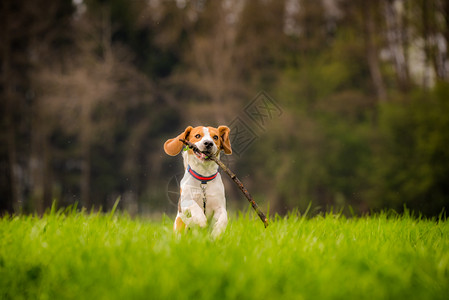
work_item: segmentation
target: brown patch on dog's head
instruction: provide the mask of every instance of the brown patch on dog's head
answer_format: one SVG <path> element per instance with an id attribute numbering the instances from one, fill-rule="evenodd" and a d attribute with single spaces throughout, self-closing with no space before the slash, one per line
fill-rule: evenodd
<path id="1" fill-rule="evenodd" d="M 210 127 L 208 127 L 211 138 L 213 139 L 218 149 L 223 150 L 227 155 L 232 154 L 232 151 L 230 142 L 229 137 L 230 129 L 226 126 L 219 126 L 218 128 Z"/>
<path id="2" fill-rule="evenodd" d="M 183 133 L 180 134 L 175 138 L 170 139 L 165 142 L 164 147 L 165 152 L 169 155 L 174 156 L 180 153 L 182 149 L 184 144 L 178 140 L 183 139 L 187 140 L 192 143 L 195 143 L 199 141 L 204 137 L 204 133 L 203 126 L 198 126 L 194 128 L 190 126 L 188 126 Z M 230 129 L 226 126 L 219 126 L 218 128 L 212 127 L 207 127 L 210 135 L 219 150 L 223 150 L 227 155 L 232 154 L 231 144 L 229 138 Z"/>
<path id="3" fill-rule="evenodd" d="M 203 126 L 198 126 L 194 128 L 193 128 L 187 140 L 192 143 L 195 143 L 199 141 L 203 138 L 204 134 Z"/>

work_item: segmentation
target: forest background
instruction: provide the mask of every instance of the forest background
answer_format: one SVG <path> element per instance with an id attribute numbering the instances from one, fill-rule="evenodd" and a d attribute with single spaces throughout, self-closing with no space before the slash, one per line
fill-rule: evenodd
<path id="1" fill-rule="evenodd" d="M 449 203 L 449 0 L 379 0 L 367 1 L 345 0 L 69 0 L 2 0 L 0 6 L 0 129 L 0 209 L 2 213 L 43 212 L 56 200 L 59 206 L 77 205 L 109 210 L 120 196 L 120 208 L 134 215 L 174 214 L 176 210 L 177 184 L 182 174 L 181 157 L 167 157 L 162 148 L 164 141 L 177 135 L 188 125 L 230 125 L 234 155 L 221 157 L 242 180 L 264 209 L 281 214 L 296 208 L 303 212 L 310 204 L 315 212 L 335 208 L 355 215 L 383 209 L 403 210 L 404 206 L 428 216 L 438 215 Z M 247 203 L 232 182 L 225 178 L 228 206 L 232 210 L 246 208 Z"/>

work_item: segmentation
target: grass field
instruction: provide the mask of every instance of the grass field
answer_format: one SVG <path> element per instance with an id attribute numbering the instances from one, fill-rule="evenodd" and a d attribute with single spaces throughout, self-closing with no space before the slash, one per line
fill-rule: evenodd
<path id="1" fill-rule="evenodd" d="M 52 212 L 41 218 L 24 216 L 0 219 L 0 299 L 278 299 L 449 299 L 449 225 L 447 221 L 417 219 L 408 216 L 392 217 L 382 214 L 376 216 L 350 219 L 333 215 L 305 218 L 292 215 L 288 218 L 275 218 L 266 230 L 260 221 L 250 216 L 233 216 L 224 235 L 216 240 L 211 239 L 209 230 L 194 229 L 179 237 L 172 233 L 172 222 L 168 217 L 160 222 L 131 218 L 126 216 Z"/>

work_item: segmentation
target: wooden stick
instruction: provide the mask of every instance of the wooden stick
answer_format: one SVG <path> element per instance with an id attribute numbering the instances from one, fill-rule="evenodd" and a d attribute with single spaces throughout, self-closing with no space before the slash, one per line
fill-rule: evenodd
<path id="1" fill-rule="evenodd" d="M 268 226 L 268 219 L 260 209 L 248 191 L 243 185 L 241 181 L 237 178 L 235 174 L 214 155 L 210 155 L 210 153 L 200 151 L 196 145 L 184 139 L 180 139 L 180 141 L 190 148 L 195 152 L 199 154 L 204 154 L 208 156 L 208 159 L 213 160 L 221 169 L 225 171 L 228 176 L 235 182 L 252 206 L 264 224 L 265 228 Z"/>

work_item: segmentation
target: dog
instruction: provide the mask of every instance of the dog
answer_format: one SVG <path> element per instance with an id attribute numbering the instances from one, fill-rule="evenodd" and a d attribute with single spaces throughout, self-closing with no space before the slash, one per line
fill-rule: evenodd
<path id="1" fill-rule="evenodd" d="M 180 184 L 181 188 L 177 214 L 174 224 L 174 231 L 179 232 L 187 228 L 197 225 L 201 227 L 206 227 L 208 218 L 212 217 L 214 221 L 212 232 L 212 236 L 216 237 L 223 233 L 226 228 L 228 220 L 227 217 L 225 191 L 221 176 L 218 170 L 218 166 L 213 160 L 207 160 L 207 156 L 214 155 L 219 157 L 221 151 L 228 155 L 232 154 L 232 151 L 229 137 L 230 129 L 226 126 L 220 126 L 217 128 L 200 126 L 196 127 L 188 126 L 184 131 L 176 137 L 166 141 L 164 145 L 164 149 L 167 154 L 171 156 L 177 156 L 182 150 L 185 172 Z M 184 146 L 180 139 L 184 139 L 196 145 L 200 151 L 207 153 L 209 155 L 195 153 L 190 149 Z"/>

